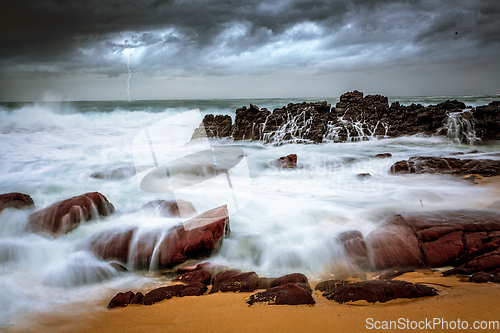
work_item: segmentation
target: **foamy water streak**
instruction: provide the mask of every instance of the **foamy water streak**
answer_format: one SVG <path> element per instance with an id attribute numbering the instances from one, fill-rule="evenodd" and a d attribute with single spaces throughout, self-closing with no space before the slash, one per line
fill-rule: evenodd
<path id="1" fill-rule="evenodd" d="M 141 190 L 136 177 L 116 180 L 90 178 L 93 172 L 134 166 L 132 143 L 134 138 L 144 127 L 193 108 L 193 101 L 176 101 L 171 104 L 152 101 L 121 104 L 115 108 L 111 102 L 60 104 L 35 104 L 3 107 L 0 113 L 0 189 L 2 193 L 21 192 L 31 195 L 38 206 L 45 207 L 60 200 L 92 191 L 100 191 L 116 207 L 116 214 L 84 223 L 69 234 L 54 238 L 27 233 L 23 230 L 30 212 L 8 209 L 0 212 L 0 325 L 14 324 L 20 320 L 27 320 L 33 313 L 62 310 L 70 304 L 73 308 L 90 309 L 100 300 L 112 297 L 119 290 L 145 290 L 164 282 L 166 278 L 148 272 L 154 265 L 141 272 L 117 272 L 109 269 L 109 265 L 85 250 L 85 244 L 92 236 L 107 230 L 125 228 L 138 228 L 137 236 L 152 233 L 164 234 L 171 227 L 181 223 L 180 219 L 167 218 L 141 208 L 145 203 L 158 199 L 175 199 L 164 193 L 147 193 Z M 393 139 L 372 139 L 367 141 L 313 145 L 294 144 L 266 145 L 261 142 L 218 140 L 211 142 L 215 146 L 229 145 L 244 149 L 250 175 L 252 198 L 244 208 L 230 215 L 231 235 L 224 242 L 220 252 L 208 260 L 234 268 L 255 271 L 260 275 L 272 277 L 291 272 L 302 272 L 312 277 L 322 275 L 344 265 L 343 252 L 335 240 L 336 235 L 346 230 L 357 229 L 367 235 L 388 212 L 462 208 L 481 208 L 498 199 L 491 190 L 449 177 L 437 175 L 392 176 L 387 173 L 392 163 L 413 156 L 449 156 L 453 153 L 472 150 L 471 146 L 460 144 L 449 138 L 412 136 Z M 233 200 L 232 192 L 208 182 L 201 182 L 196 189 L 186 187 L 175 198 L 191 202 L 199 213 L 219 205 L 222 199 Z M 196 101 L 202 113 L 228 114 L 234 117 L 234 110 L 249 101 Z M 298 154 L 298 169 L 281 171 L 275 163 L 276 159 L 292 153 Z M 259 106 L 270 109 L 287 103 L 280 100 L 263 100 Z M 500 146 L 480 146 L 486 158 Z M 389 152 L 394 156 L 387 159 L 375 159 L 374 155 Z M 371 173 L 371 178 L 358 180 L 358 173 Z"/>

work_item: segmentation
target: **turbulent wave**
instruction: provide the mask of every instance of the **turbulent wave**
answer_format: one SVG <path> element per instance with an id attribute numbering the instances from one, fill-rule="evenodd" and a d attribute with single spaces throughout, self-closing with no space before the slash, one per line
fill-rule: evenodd
<path id="1" fill-rule="evenodd" d="M 0 193 L 22 192 L 30 195 L 39 207 L 45 207 L 55 202 L 87 192 L 98 191 L 105 195 L 116 208 L 116 214 L 86 223 L 64 236 L 52 238 L 26 233 L 24 227 L 30 212 L 7 209 L 0 213 L 0 325 L 9 325 L 34 312 L 56 311 L 66 304 L 77 304 L 88 310 L 83 304 L 96 304 L 99 297 L 109 297 L 118 290 L 134 288 L 141 290 L 160 283 L 163 279 L 147 271 L 120 273 L 110 270 L 106 263 L 82 249 L 82 244 L 92 235 L 109 229 L 130 226 L 140 228 L 145 232 L 163 229 L 180 221 L 159 216 L 141 209 L 146 202 L 159 199 L 173 199 L 167 195 L 142 192 L 135 177 L 113 181 L 89 177 L 95 172 L 133 166 L 132 139 L 145 126 L 198 106 L 203 113 L 226 114 L 234 117 L 234 110 L 250 101 L 232 100 L 228 101 L 152 101 L 134 102 L 117 105 L 110 102 L 86 102 L 66 104 L 44 104 L 2 105 L 0 112 Z M 255 271 L 260 275 L 272 277 L 291 272 L 303 272 L 312 277 L 327 274 L 343 264 L 343 251 L 334 240 L 337 234 L 354 228 L 368 234 L 387 211 L 431 210 L 445 208 L 481 208 L 496 200 L 495 195 L 486 189 L 439 175 L 424 175 L 397 177 L 388 174 L 389 166 L 396 161 L 417 155 L 444 156 L 471 150 L 470 146 L 456 142 L 457 137 L 474 131 L 456 114 L 455 125 L 447 126 L 449 138 L 415 136 L 354 142 L 334 143 L 336 128 L 331 128 L 325 138 L 333 142 L 316 145 L 295 144 L 267 145 L 261 142 L 221 140 L 212 140 L 213 145 L 233 145 L 243 149 L 248 160 L 253 196 L 249 204 L 242 210 L 230 216 L 231 234 L 224 242 L 220 252 L 208 260 L 234 268 Z M 202 192 L 186 190 L 179 199 L 192 202 L 199 213 L 211 208 L 220 194 L 207 186 Z M 278 169 L 275 160 L 289 154 L 298 154 L 298 168 L 291 170 Z M 374 138 L 375 129 L 368 131 L 358 124 L 350 124 L 360 138 Z M 259 106 L 271 109 L 286 104 L 281 100 L 261 100 Z M 499 146 L 485 145 L 480 148 L 486 154 L 497 151 Z M 280 133 L 296 133 L 292 120 Z M 393 157 L 376 160 L 375 154 L 390 152 Z M 370 179 L 361 180 L 356 176 L 361 173 L 370 173 Z"/>

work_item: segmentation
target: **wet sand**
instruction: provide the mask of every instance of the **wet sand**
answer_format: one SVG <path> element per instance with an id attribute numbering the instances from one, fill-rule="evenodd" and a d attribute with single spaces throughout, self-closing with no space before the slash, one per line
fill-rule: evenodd
<path id="1" fill-rule="evenodd" d="M 149 306 L 139 305 L 130 305 L 124 308 L 110 309 L 105 308 L 110 298 L 101 299 L 100 310 L 73 315 L 70 307 L 65 314 L 44 316 L 36 319 L 28 326 L 18 325 L 6 328 L 1 332 L 170 332 L 354 332 L 367 331 L 377 320 L 381 326 L 384 321 L 395 321 L 401 326 L 401 321 L 407 326 L 408 321 L 433 321 L 435 317 L 449 322 L 458 320 L 467 321 L 470 328 L 475 321 L 500 321 L 500 284 L 477 284 L 468 282 L 466 278 L 455 276 L 442 277 L 440 273 L 427 270 L 403 274 L 396 279 L 433 286 L 439 292 L 438 296 L 408 300 L 402 299 L 373 304 L 362 301 L 349 304 L 339 304 L 322 297 L 320 291 L 315 291 L 314 296 L 317 303 L 311 306 L 246 305 L 245 300 L 252 293 L 220 293 L 195 297 L 172 298 Z M 436 325 L 435 331 L 443 331 L 441 325 Z"/>

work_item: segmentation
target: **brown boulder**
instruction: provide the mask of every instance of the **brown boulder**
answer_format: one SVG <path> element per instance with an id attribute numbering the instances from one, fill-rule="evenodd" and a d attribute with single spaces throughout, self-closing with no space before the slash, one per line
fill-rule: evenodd
<path id="1" fill-rule="evenodd" d="M 328 293 L 329 292 L 341 286 L 351 283 L 353 282 L 351 282 L 343 280 L 325 280 L 327 281 L 322 281 L 318 283 L 315 287 L 315 290 L 319 290 L 319 291 Z"/>
<path id="2" fill-rule="evenodd" d="M 404 218 L 400 215 L 395 215 L 384 222 L 381 227 L 376 229 L 368 235 L 366 240 L 372 266 L 378 270 L 396 267 L 422 267 L 424 264 L 422 256 L 416 236 L 412 229 L 405 224 Z"/>
<path id="3" fill-rule="evenodd" d="M 82 220 L 88 221 L 99 216 L 106 216 L 114 212 L 114 206 L 101 194 L 97 192 L 92 192 L 61 201 L 30 215 L 29 220 L 29 227 L 31 231 L 40 232 L 48 232 L 52 234 L 62 234 L 67 233 L 76 228 Z"/>
<path id="4" fill-rule="evenodd" d="M 207 285 L 206 285 L 202 283 L 193 283 L 186 285 L 184 289 L 181 292 L 180 297 L 189 296 L 200 296 L 204 294 L 207 290 Z"/>
<path id="5" fill-rule="evenodd" d="M 160 245 L 160 254 L 159 261 L 161 266 L 166 267 L 172 267 L 185 261 L 189 258 L 198 258 L 207 257 L 219 248 L 223 238 L 229 231 L 229 223 L 227 206 L 225 205 L 205 212 L 179 226 L 173 228 L 162 241 Z"/>
<path id="6" fill-rule="evenodd" d="M 365 267 L 368 263 L 368 251 L 366 243 L 364 237 L 360 231 L 354 230 L 350 230 L 342 233 L 338 235 L 338 239 L 342 244 L 346 253 L 349 258 L 351 262 L 359 267 Z"/>
<path id="7" fill-rule="evenodd" d="M 457 175 L 462 175 L 460 176 L 475 174 L 486 176 L 495 176 L 500 175 L 500 161 L 483 159 L 478 160 L 472 159 L 442 158 L 440 157 L 412 157 L 408 160 L 399 161 L 392 165 L 390 170 L 392 174 L 418 174 L 437 173 Z"/>
<path id="8" fill-rule="evenodd" d="M 103 259 L 108 260 L 115 260 L 126 264 L 131 256 L 134 268 L 144 269 L 150 267 L 152 259 L 156 246 L 159 250 L 159 262 L 154 262 L 160 267 L 171 267 L 184 262 L 189 259 L 208 257 L 220 247 L 223 237 L 229 230 L 228 210 L 225 205 L 206 212 L 188 221 L 169 230 L 164 238 L 160 238 L 162 231 L 150 231 L 138 234 L 137 228 L 123 229 L 124 228 L 107 230 L 91 237 L 88 246 L 90 250 Z M 134 244 L 130 246 L 133 238 Z"/>
<path id="9" fill-rule="evenodd" d="M 93 236 L 88 246 L 91 251 L 104 260 L 115 260 L 125 264 L 128 262 L 130 244 L 136 228 L 130 229 L 118 229 L 106 230 L 97 234 L 98 235 Z"/>
<path id="10" fill-rule="evenodd" d="M 151 305 L 157 302 L 174 297 L 180 296 L 182 292 L 186 285 L 178 284 L 180 285 L 175 285 L 163 287 L 158 288 L 150 291 L 144 295 L 143 300 L 143 305 Z"/>
<path id="11" fill-rule="evenodd" d="M 134 295 L 131 299 L 130 304 L 143 304 L 143 300 L 144 296 L 142 292 L 138 292 L 134 294 Z"/>
<path id="12" fill-rule="evenodd" d="M 108 305 L 108 308 L 124 307 L 129 306 L 127 305 L 131 303 L 131 300 L 134 295 L 135 294 L 131 291 L 127 291 L 129 292 L 121 292 L 114 296 L 110 301 Z"/>
<path id="13" fill-rule="evenodd" d="M 33 206 L 34 202 L 32 198 L 28 195 L 20 193 L 15 192 L 13 193 L 8 193 L 0 195 L 0 213 L 3 209 L 10 208 L 21 209 L 26 207 Z"/>
<path id="14" fill-rule="evenodd" d="M 338 287 L 326 295 L 326 299 L 334 300 L 339 303 L 352 302 L 362 300 L 373 303 L 379 302 L 384 303 L 390 300 L 400 298 L 406 298 L 410 299 L 419 297 L 430 296 L 434 296 L 438 295 L 437 291 L 433 288 L 420 284 L 414 284 L 409 282 L 396 280 L 388 281 L 373 280 L 354 283 Z"/>
<path id="15" fill-rule="evenodd" d="M 278 160 L 280 167 L 285 169 L 288 168 L 295 168 L 297 165 L 297 155 L 295 154 L 290 154 L 285 157 L 280 157 Z"/>
<path id="16" fill-rule="evenodd" d="M 258 276 L 255 272 L 241 272 L 233 270 L 228 271 L 220 272 L 213 277 L 212 282 L 212 288 L 209 293 L 222 292 L 251 292 L 258 288 L 260 280 Z"/>
<path id="17" fill-rule="evenodd" d="M 307 293 L 312 294 L 312 290 L 305 275 L 301 273 L 293 273 L 275 279 L 270 281 L 270 287 L 272 288 L 290 283 L 293 283 L 304 289 Z"/>
<path id="18" fill-rule="evenodd" d="M 206 285 L 210 283 L 211 276 L 209 272 L 204 270 L 197 270 L 193 271 L 187 272 L 177 277 L 175 280 L 181 282 L 185 284 L 200 283 Z"/>
<path id="19" fill-rule="evenodd" d="M 494 276 L 484 272 L 478 272 L 474 274 L 469 278 L 469 282 L 478 283 L 485 283 L 493 281 L 494 277 Z"/>
<path id="20" fill-rule="evenodd" d="M 250 296 L 246 303 L 252 305 L 257 302 L 262 303 L 266 303 L 269 305 L 296 305 L 307 304 L 311 305 L 315 304 L 313 297 L 301 287 L 299 285 L 292 283 L 288 283 L 272 288 L 268 289 Z"/>

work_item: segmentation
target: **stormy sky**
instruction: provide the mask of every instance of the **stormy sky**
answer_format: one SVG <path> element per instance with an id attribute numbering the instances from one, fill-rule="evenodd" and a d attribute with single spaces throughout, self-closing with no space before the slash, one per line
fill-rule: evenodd
<path id="1" fill-rule="evenodd" d="M 225 0 L 150 0 L 134 1 L 112 0 L 3 0 L 0 13 L 0 101 L 53 99 L 76 100 L 128 99 L 128 91 L 132 99 L 240 98 L 277 97 L 333 97 L 354 89 L 391 96 L 500 94 L 500 2 L 480 0 L 431 1 L 427 0 L 332 0 L 235 1 Z"/>

